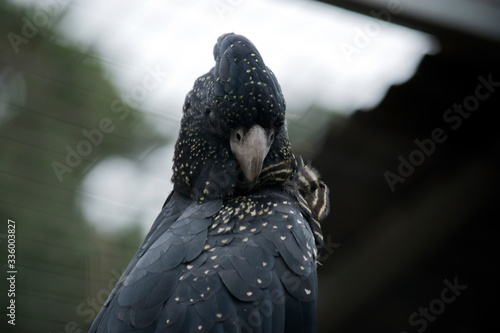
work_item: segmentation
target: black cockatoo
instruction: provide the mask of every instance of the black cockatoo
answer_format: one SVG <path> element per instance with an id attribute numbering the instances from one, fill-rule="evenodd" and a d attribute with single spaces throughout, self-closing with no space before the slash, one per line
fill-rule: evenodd
<path id="1" fill-rule="evenodd" d="M 328 189 L 315 170 L 293 155 L 285 122 L 285 101 L 276 77 L 264 62 L 256 47 L 244 36 L 228 33 L 219 37 L 214 48 L 215 67 L 197 79 L 185 100 L 180 132 L 176 143 L 172 178 L 174 188 L 149 232 L 91 326 L 90 332 L 312 332 L 316 330 L 316 300 L 318 292 L 316 267 L 318 250 L 323 239 L 319 222 L 329 213 Z"/>

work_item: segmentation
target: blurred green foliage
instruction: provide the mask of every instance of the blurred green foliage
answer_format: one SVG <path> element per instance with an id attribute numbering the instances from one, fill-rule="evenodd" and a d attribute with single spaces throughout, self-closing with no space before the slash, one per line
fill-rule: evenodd
<path id="1" fill-rule="evenodd" d="M 166 143 L 167 139 L 150 128 L 140 111 L 132 110 L 125 115 L 112 107 L 122 103 L 115 88 L 105 77 L 105 73 L 100 61 L 91 54 L 74 47 L 57 44 L 60 38 L 51 31 L 51 24 L 38 28 L 33 22 L 37 8 L 21 9 L 0 1 L 0 216 L 1 220 L 0 259 L 3 276 L 7 271 L 7 220 L 16 221 L 16 280 L 15 295 L 16 313 L 15 330 L 21 332 L 70 332 L 86 331 L 107 295 L 135 251 L 143 236 L 138 226 L 123 230 L 112 236 L 99 235 L 86 221 L 77 200 L 82 180 L 102 158 L 123 155 L 129 157 L 154 145 Z M 8 286 L 4 277 L 1 292 L 2 320 L 0 320 L 0 332 L 13 331 L 4 313 L 9 301 L 7 294 Z M 89 145 L 92 140 L 82 134 L 84 129 L 92 133 L 94 142 Z M 71 149 L 81 157 L 69 156 Z"/>

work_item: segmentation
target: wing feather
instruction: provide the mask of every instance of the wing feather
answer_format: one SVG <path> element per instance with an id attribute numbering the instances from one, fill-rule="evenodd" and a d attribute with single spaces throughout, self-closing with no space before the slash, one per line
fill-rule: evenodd
<path id="1" fill-rule="evenodd" d="M 154 223 L 157 229 L 151 230 L 98 316 L 91 329 L 98 332 L 129 331 L 159 332 L 163 331 L 182 332 L 198 331 L 209 332 L 238 332 L 245 331 L 260 332 L 309 331 L 315 324 L 315 318 L 297 318 L 303 315 L 314 316 L 315 301 L 317 296 L 314 235 L 301 213 L 302 209 L 286 193 L 267 190 L 262 190 L 256 194 L 225 201 L 216 200 L 201 204 L 191 202 L 173 194 Z M 185 209 L 172 208 L 180 204 Z"/>

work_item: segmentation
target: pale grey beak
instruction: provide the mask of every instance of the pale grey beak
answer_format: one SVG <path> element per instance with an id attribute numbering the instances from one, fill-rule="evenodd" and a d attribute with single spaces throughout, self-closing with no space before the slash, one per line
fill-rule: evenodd
<path id="1" fill-rule="evenodd" d="M 243 128 L 231 131 L 230 144 L 232 152 L 238 161 L 242 172 L 248 183 L 253 184 L 256 182 L 261 171 L 264 160 L 268 153 L 274 138 L 274 132 L 269 133 L 262 127 L 258 125 L 255 125 L 248 130 L 245 134 Z"/>

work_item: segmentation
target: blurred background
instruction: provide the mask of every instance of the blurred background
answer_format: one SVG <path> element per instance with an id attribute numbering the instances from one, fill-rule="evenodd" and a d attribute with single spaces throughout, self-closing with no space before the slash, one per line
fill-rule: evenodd
<path id="1" fill-rule="evenodd" d="M 326 244 L 318 271 L 320 287 L 318 312 L 319 332 L 482 332 L 498 330 L 497 246 L 500 136 L 494 115 L 500 107 L 500 1 L 496 0 L 398 0 L 288 1 L 280 0 L 140 1 L 0 0 L 0 262 L 7 277 L 7 220 L 16 221 L 16 326 L 8 325 L 5 312 L 9 302 L 7 280 L 1 284 L 2 332 L 85 332 L 137 248 L 172 188 L 170 181 L 173 151 L 184 99 L 196 79 L 214 66 L 212 48 L 220 34 L 233 31 L 252 39 L 281 84 L 286 99 L 289 133 L 295 153 L 314 163 L 331 190 L 332 211 L 323 224 Z"/>

